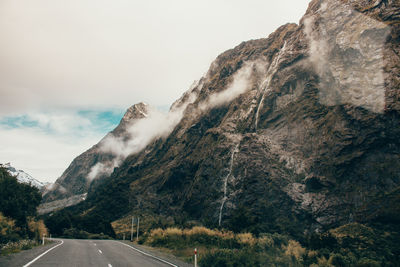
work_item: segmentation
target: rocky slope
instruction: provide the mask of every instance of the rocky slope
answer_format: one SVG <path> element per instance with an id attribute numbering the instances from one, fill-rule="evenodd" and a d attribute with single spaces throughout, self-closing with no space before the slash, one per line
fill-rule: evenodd
<path id="1" fill-rule="evenodd" d="M 148 111 L 148 104 L 140 103 L 132 106 L 128 109 L 117 127 L 109 133 L 97 144 L 74 159 L 68 168 L 64 172 L 60 178 L 53 184 L 49 186 L 43 197 L 43 201 L 47 203 L 57 200 L 55 203 L 46 205 L 46 207 L 53 206 L 59 207 L 67 206 L 78 203 L 85 198 L 84 196 L 88 191 L 89 187 L 105 177 L 108 177 L 113 170 L 119 157 L 109 151 L 105 151 L 102 145 L 110 138 L 119 138 L 123 139 L 129 137 L 128 128 L 138 120 L 145 117 Z M 65 205 L 62 204 L 64 199 Z"/>
<path id="2" fill-rule="evenodd" d="M 174 217 L 176 221 L 187 219 L 199 220 L 208 225 L 263 232 L 277 231 L 295 233 L 321 230 L 354 221 L 371 221 L 383 216 L 394 217 L 397 209 L 379 213 L 378 203 L 397 207 L 399 197 L 392 197 L 399 191 L 400 177 L 400 75 L 400 30 L 400 5 L 397 1 L 313 0 L 299 24 L 288 24 L 281 27 L 267 38 L 245 42 L 221 55 L 213 62 L 208 73 L 172 106 L 172 110 L 184 106 L 183 117 L 169 135 L 156 139 L 144 149 L 129 156 L 109 179 L 103 179 L 97 189 L 89 192 L 87 200 L 78 208 L 89 217 L 97 214 L 114 221 L 130 212 L 150 214 L 154 217 Z"/>

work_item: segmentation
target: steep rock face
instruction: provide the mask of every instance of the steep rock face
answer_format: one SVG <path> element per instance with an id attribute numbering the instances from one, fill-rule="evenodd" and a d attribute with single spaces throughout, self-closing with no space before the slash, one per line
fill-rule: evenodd
<path id="1" fill-rule="evenodd" d="M 213 63 L 209 71 L 193 88 L 174 104 L 173 109 L 188 97 L 195 97 L 195 101 L 186 107 L 183 118 L 168 137 L 156 140 L 142 151 L 127 158 L 119 169 L 95 191 L 89 194 L 86 206 L 93 212 L 100 212 L 114 220 L 130 211 L 166 216 L 184 217 L 200 220 L 210 225 L 258 231 L 314 231 L 354 221 L 373 220 L 375 209 L 366 209 L 377 197 L 397 191 L 400 183 L 400 124 L 399 83 L 400 79 L 399 36 L 399 4 L 394 1 L 355 1 L 313 0 L 299 25 L 289 24 L 281 27 L 267 38 L 245 42 L 219 56 Z"/>
<path id="2" fill-rule="evenodd" d="M 128 128 L 134 122 L 147 116 L 148 108 L 147 104 L 140 103 L 132 106 L 127 110 L 117 127 L 109 133 L 97 144 L 74 159 L 68 168 L 64 172 L 60 178 L 53 184 L 49 186 L 49 190 L 44 193 L 43 200 L 45 202 L 50 202 L 56 200 L 68 199 L 68 198 L 77 199 L 80 201 L 85 197 L 73 197 L 76 196 L 86 194 L 94 181 L 97 182 L 103 178 L 108 177 L 114 168 L 114 162 L 116 156 L 102 149 L 102 144 L 107 138 L 111 136 L 115 138 L 128 138 Z M 101 169 L 94 173 L 93 167 L 101 165 Z M 59 206 L 60 202 L 59 200 L 57 207 L 62 207 L 63 205 Z M 70 199 L 66 203 L 71 202 Z"/>

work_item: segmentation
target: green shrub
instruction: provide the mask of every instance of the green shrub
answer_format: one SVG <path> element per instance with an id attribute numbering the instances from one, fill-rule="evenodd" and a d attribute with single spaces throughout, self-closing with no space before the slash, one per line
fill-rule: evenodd
<path id="1" fill-rule="evenodd" d="M 22 239 L 24 240 L 21 240 L 13 242 L 9 242 L 0 246 L 0 255 L 7 255 L 12 253 L 16 253 L 22 250 L 25 250 L 30 249 L 35 246 L 40 244 L 33 240 Z"/>
<path id="2" fill-rule="evenodd" d="M 363 258 L 361 259 L 357 262 L 356 267 L 380 267 L 381 265 L 380 263 L 374 260 L 366 258 Z"/>
<path id="3" fill-rule="evenodd" d="M 260 264 L 257 255 L 253 252 L 246 250 L 237 250 L 221 249 L 217 249 L 219 250 L 214 250 L 200 257 L 199 261 L 199 265 L 202 266 L 216 267 L 223 266 L 231 267 L 250 266 L 259 266 Z"/>

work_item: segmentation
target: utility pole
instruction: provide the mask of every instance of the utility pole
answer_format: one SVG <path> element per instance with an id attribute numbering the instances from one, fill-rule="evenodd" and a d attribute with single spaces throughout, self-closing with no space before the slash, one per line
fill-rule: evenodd
<path id="1" fill-rule="evenodd" d="M 138 219 L 137 230 L 137 239 L 136 237 L 137 241 L 138 243 L 139 233 L 139 225 L 140 219 L 139 221 L 139 217 L 138 215 Z"/>
<path id="2" fill-rule="evenodd" d="M 132 216 L 131 227 L 131 239 L 130 239 L 132 243 L 133 239 L 133 228 L 134 216 Z"/>

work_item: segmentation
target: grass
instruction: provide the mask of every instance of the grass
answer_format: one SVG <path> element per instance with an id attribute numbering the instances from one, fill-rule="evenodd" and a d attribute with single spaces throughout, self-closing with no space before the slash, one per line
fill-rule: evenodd
<path id="1" fill-rule="evenodd" d="M 141 235 L 139 239 L 139 244 L 143 244 L 173 255 L 189 263 L 193 263 L 194 255 L 194 248 L 198 249 L 199 266 L 310 266 L 314 267 L 319 266 L 399 266 L 398 247 L 397 242 L 400 235 L 396 232 L 357 223 L 352 223 L 331 230 L 321 234 L 316 233 L 310 236 L 305 236 L 301 242 L 293 239 L 289 236 L 276 233 L 266 233 L 256 236 L 251 233 L 235 233 L 231 231 L 207 228 L 202 226 L 196 226 L 189 228 L 170 227 L 150 229 Z"/>
<path id="2" fill-rule="evenodd" d="M 268 264 L 272 262 L 293 263 L 299 262 L 298 266 L 300 266 L 300 262 L 306 251 L 297 241 L 291 240 L 284 236 L 277 234 L 267 234 L 256 237 L 250 233 L 240 233 L 236 234 L 230 231 L 211 229 L 200 226 L 196 226 L 188 229 L 182 229 L 175 227 L 170 227 L 165 229 L 157 228 L 142 236 L 140 242 L 149 246 L 162 248 L 168 250 L 168 252 L 185 261 L 192 263 L 193 261 L 194 248 L 198 248 L 199 262 L 200 266 L 256 266 Z"/>

